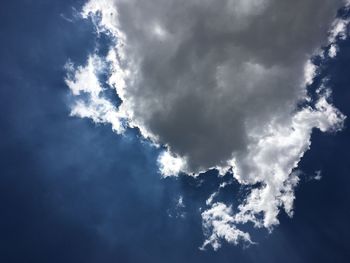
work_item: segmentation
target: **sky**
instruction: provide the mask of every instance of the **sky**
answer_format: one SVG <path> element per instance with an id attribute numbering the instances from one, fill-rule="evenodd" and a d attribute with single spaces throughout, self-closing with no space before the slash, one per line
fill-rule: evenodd
<path id="1" fill-rule="evenodd" d="M 220 1 L 218 5 L 211 2 L 187 1 L 188 5 L 158 1 L 71 1 L 14 1 L 3 3 L 0 13 L 0 108 L 0 135 L 0 262 L 275 262 L 348 262 L 350 255 L 349 235 L 350 197 L 349 161 L 350 135 L 347 117 L 350 113 L 347 70 L 350 66 L 350 41 L 346 40 L 347 28 L 334 39 L 328 34 L 338 10 L 342 7 L 341 1 L 325 1 L 321 4 L 314 0 L 277 3 L 273 1 Z M 338 11 L 338 18 L 347 21 L 347 10 Z M 322 57 L 316 49 L 324 46 Z"/>

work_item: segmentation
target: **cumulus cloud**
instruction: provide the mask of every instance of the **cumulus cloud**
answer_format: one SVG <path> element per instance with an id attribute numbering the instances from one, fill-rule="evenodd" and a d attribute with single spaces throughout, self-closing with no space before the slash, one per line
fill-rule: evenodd
<path id="1" fill-rule="evenodd" d="M 334 57 L 338 51 L 337 40 L 346 37 L 349 20 L 335 19 L 336 11 L 346 3 L 340 0 L 287 0 L 174 0 L 170 1 L 156 0 L 145 1 L 133 0 L 90 0 L 82 9 L 83 18 L 91 17 L 98 31 L 108 34 L 114 41 L 107 56 L 103 58 L 91 55 L 86 66 L 75 67 L 68 63 L 67 84 L 75 96 L 85 92 L 89 98 L 85 101 L 78 99 L 72 110 L 73 115 L 92 118 L 96 122 L 111 123 L 114 130 L 119 133 L 123 132 L 124 126 L 137 127 L 142 135 L 155 145 L 164 146 L 166 150 L 158 158 L 160 171 L 165 177 L 183 172 L 194 175 L 215 167 L 221 174 L 232 171 L 234 178 L 242 185 L 259 185 L 251 190 L 244 202 L 235 211 L 229 206 L 215 201 L 215 192 L 207 202 L 209 208 L 202 213 L 204 231 L 207 238 L 202 248 L 210 245 L 216 250 L 220 245 L 220 239 L 236 244 L 240 239 L 251 243 L 250 235 L 238 229 L 236 225 L 251 222 L 256 226 L 269 229 L 278 224 L 279 209 L 283 209 L 291 216 L 293 212 L 294 188 L 298 182 L 298 177 L 294 170 L 305 151 L 309 149 L 312 130 L 316 128 L 322 131 L 340 130 L 345 117 L 328 102 L 330 91 L 323 87 L 319 89 L 314 102 L 308 95 L 307 86 L 311 84 L 318 72 L 311 59 L 313 55 L 322 53 L 320 47 L 329 45 L 328 52 L 322 56 Z M 115 89 L 122 103 L 115 106 L 105 97 L 97 73 L 106 69 L 110 74 L 108 84 Z M 308 106 L 299 108 L 301 102 Z"/>

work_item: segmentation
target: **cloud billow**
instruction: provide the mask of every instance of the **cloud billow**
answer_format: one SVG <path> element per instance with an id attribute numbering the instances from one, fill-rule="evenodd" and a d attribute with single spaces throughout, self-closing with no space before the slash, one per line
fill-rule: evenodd
<path id="1" fill-rule="evenodd" d="M 128 127 L 137 127 L 143 136 L 155 144 L 165 146 L 167 150 L 159 157 L 160 172 L 165 176 L 175 175 L 180 172 L 196 174 L 216 167 L 222 175 L 230 170 L 239 183 L 247 185 L 262 184 L 253 190 L 236 211 L 222 203 L 211 201 L 207 210 L 202 213 L 203 224 L 207 237 L 204 246 L 211 245 L 217 250 L 221 239 L 234 243 L 242 239 L 252 243 L 249 235 L 235 227 L 240 223 L 253 222 L 256 227 L 264 227 L 270 229 L 279 223 L 277 217 L 281 207 L 292 216 L 295 186 L 298 182 L 298 175 L 293 171 L 310 144 L 311 131 L 315 128 L 325 131 L 341 129 L 345 117 L 327 101 L 331 92 L 324 87 L 319 87 L 315 102 L 308 97 L 307 88 L 317 73 L 317 68 L 310 60 L 313 55 L 335 57 L 337 49 L 336 42 L 339 37 L 345 37 L 347 20 L 335 19 L 337 10 L 347 3 L 340 0 L 299 0 L 293 1 L 281 0 L 174 0 L 170 1 L 156 0 L 147 1 L 129 0 L 89 0 L 82 10 L 83 17 L 92 17 L 98 31 L 109 34 L 115 41 L 107 56 L 102 58 L 92 53 L 86 66 L 75 67 L 67 63 L 68 76 L 66 82 L 76 96 L 83 92 L 91 95 L 88 101 L 77 100 L 72 109 L 72 115 L 91 118 L 96 122 L 111 123 L 114 130 L 120 134 Z M 102 68 L 110 70 L 108 84 L 114 88 L 122 101 L 121 105 L 113 105 L 102 94 L 103 90 L 95 77 Z M 308 102 L 314 105 L 298 108 L 299 102 Z M 329 46 L 329 52 L 322 51 L 321 46 Z"/>

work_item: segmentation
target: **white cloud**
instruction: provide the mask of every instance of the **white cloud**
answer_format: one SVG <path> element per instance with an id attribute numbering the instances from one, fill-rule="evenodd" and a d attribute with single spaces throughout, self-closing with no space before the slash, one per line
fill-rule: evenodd
<path id="1" fill-rule="evenodd" d="M 206 205 L 211 205 L 212 204 L 215 197 L 217 197 L 217 196 L 219 193 L 219 191 L 215 191 L 217 192 L 212 193 L 206 201 Z"/>
<path id="2" fill-rule="evenodd" d="M 312 84 L 315 77 L 317 73 L 317 67 L 309 60 L 308 60 L 305 65 L 304 68 L 304 75 L 305 85 L 310 85 Z"/>
<path id="3" fill-rule="evenodd" d="M 329 46 L 328 57 L 334 57 L 338 51 L 337 40 L 347 37 L 348 20 L 334 19 L 337 9 L 345 3 L 340 0 L 301 0 L 293 1 L 259 0 L 182 1 L 90 0 L 83 8 L 82 14 L 84 18 L 92 17 L 98 31 L 108 33 L 115 41 L 106 58 L 90 57 L 86 66 L 76 68 L 69 64 L 66 82 L 74 95 L 88 94 L 89 100 L 78 99 L 71 110 L 73 115 L 90 118 L 99 123 L 111 123 L 115 132 L 122 133 L 125 125 L 138 128 L 143 136 L 156 145 L 166 147 L 158 159 L 159 170 L 164 177 L 176 175 L 182 171 L 194 175 L 215 167 L 222 175 L 232 170 L 234 178 L 242 185 L 256 185 L 234 214 L 232 207 L 214 201 L 217 191 L 207 199 L 208 210 L 202 212 L 203 226 L 207 238 L 202 248 L 210 245 L 215 249 L 219 248 L 222 240 L 236 244 L 241 240 L 251 243 L 250 235 L 238 229 L 237 224 L 252 222 L 255 226 L 271 229 L 279 223 L 278 214 L 282 208 L 290 217 L 293 213 L 294 189 L 298 182 L 298 175 L 294 171 L 303 155 L 310 147 L 312 130 L 333 131 L 341 129 L 345 117 L 329 102 L 330 90 L 323 88 L 318 91 L 317 99 L 311 106 L 297 107 L 300 102 L 313 102 L 307 95 L 307 88 L 318 74 L 318 68 L 309 60 L 323 46 Z M 102 96 L 103 90 L 98 77 L 99 72 L 107 69 L 111 73 L 107 83 L 114 88 L 122 102 L 118 107 Z"/>
<path id="4" fill-rule="evenodd" d="M 200 248 L 202 250 L 206 248 L 206 246 L 211 245 L 215 251 L 221 247 L 220 241 L 225 240 L 230 243 L 237 244 L 242 241 L 248 244 L 253 244 L 250 237 L 249 233 L 246 233 L 236 228 L 234 214 L 231 207 L 229 207 L 222 203 L 218 202 L 213 204 L 211 208 L 207 210 L 202 213 L 203 222 L 203 226 L 205 233 L 208 237 Z"/>
<path id="5" fill-rule="evenodd" d="M 186 206 L 183 200 L 183 196 L 180 195 L 176 200 L 175 206 L 172 208 L 167 210 L 168 216 L 171 218 L 182 218 L 182 219 L 186 217 L 186 212 L 183 210 L 187 207 Z"/>
<path id="6" fill-rule="evenodd" d="M 77 116 L 83 118 L 91 118 L 96 123 L 107 123 L 111 124 L 114 131 L 120 134 L 125 130 L 121 120 L 125 117 L 117 109 L 108 99 L 102 97 L 103 89 L 97 75 L 103 71 L 106 65 L 96 56 L 89 56 L 87 64 L 83 67 L 79 65 L 76 69 L 71 62 L 66 64 L 67 76 L 65 80 L 73 95 L 77 96 L 83 94 L 87 96 L 87 99 L 78 98 L 72 106 L 71 113 L 72 116 Z"/>
<path id="7" fill-rule="evenodd" d="M 329 30 L 329 34 L 328 41 L 330 46 L 328 51 L 328 55 L 330 58 L 334 58 L 337 54 L 338 50 L 337 39 L 341 39 L 342 40 L 346 39 L 346 38 L 348 34 L 348 26 L 350 22 L 350 19 L 346 18 L 348 19 L 337 19 L 333 22 L 330 32 Z M 350 4 L 349 1 L 345 1 L 348 8 Z"/>
<path id="8" fill-rule="evenodd" d="M 331 44 L 331 45 L 328 52 L 328 56 L 332 58 L 333 58 L 337 55 L 338 49 L 337 45 L 335 44 Z"/>
<path id="9" fill-rule="evenodd" d="M 232 161 L 234 169 L 233 175 L 242 185 L 254 184 L 258 182 L 262 183 L 262 186 L 252 190 L 246 199 L 243 204 L 239 205 L 238 210 L 231 221 L 232 224 L 252 222 L 257 227 L 263 227 L 271 230 L 275 225 L 279 224 L 278 217 L 281 206 L 289 216 L 293 215 L 294 188 L 297 184 L 299 180 L 296 173 L 292 172 L 305 152 L 310 146 L 311 133 L 313 128 L 318 128 L 322 131 L 326 131 L 330 129 L 337 130 L 341 129 L 345 117 L 336 109 L 325 100 L 330 94 L 326 91 L 325 94 L 320 96 L 315 105 L 315 110 L 309 107 L 305 108 L 293 115 L 288 124 L 270 123 L 264 133 L 259 134 L 256 138 L 251 140 L 252 144 L 248 146 L 249 152 L 239 157 Z M 204 244 L 213 244 L 214 250 L 216 245 L 212 240 L 216 235 L 209 237 Z M 211 204 L 213 198 L 217 192 L 207 200 L 207 205 Z M 203 218 L 206 222 L 205 227 L 210 226 L 210 220 Z M 233 232 L 237 229 L 234 227 Z M 263 126 L 261 130 L 264 131 Z"/>
<path id="10" fill-rule="evenodd" d="M 163 177 L 173 176 L 178 174 L 182 171 L 185 170 L 185 161 L 181 157 L 177 157 L 172 155 L 167 151 L 164 151 L 159 155 L 158 160 L 159 168 L 161 173 Z"/>

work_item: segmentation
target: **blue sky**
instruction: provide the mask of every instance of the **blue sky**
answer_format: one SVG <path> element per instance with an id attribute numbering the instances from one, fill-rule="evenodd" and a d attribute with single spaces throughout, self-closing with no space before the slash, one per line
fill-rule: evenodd
<path id="1" fill-rule="evenodd" d="M 271 234 L 262 229 L 253 229 L 252 235 L 258 244 L 245 248 L 224 243 L 218 251 L 198 249 L 204 241 L 200 209 L 204 207 L 206 199 L 223 182 L 232 180 L 229 176 L 218 178 L 215 171 L 210 171 L 196 179 L 183 175 L 177 177 L 161 178 L 156 161 L 160 150 L 141 140 L 137 130 L 128 130 L 125 136 L 117 136 L 111 129 L 110 125 L 96 125 L 92 121 L 69 116 L 72 97 L 64 81 L 66 74 L 64 66 L 69 59 L 78 64 L 83 64 L 98 42 L 102 45 L 109 41 L 94 34 L 94 25 L 88 20 L 75 19 L 73 13 L 84 5 L 84 1 L 67 1 L 55 2 L 22 0 L 3 3 L 0 13 L 0 82 L 1 132 L 0 153 L 0 262 L 233 262 L 348 262 L 350 255 L 348 219 L 350 215 L 349 162 L 350 135 L 346 119 L 344 131 L 333 134 L 314 131 L 312 135 L 312 146 L 302 159 L 299 167 L 303 172 L 295 192 L 294 215 L 291 219 L 282 211 L 279 217 L 280 223 Z M 329 84 L 333 91 L 333 104 L 345 115 L 350 116 L 348 69 L 350 65 L 350 41 L 340 42 L 340 51 L 337 57 L 323 63 L 322 74 L 329 77 Z M 245 190 L 235 182 L 219 194 L 219 200 L 235 202 Z M 318 169 L 322 171 L 322 179 L 318 181 L 310 179 Z M 182 196 L 185 207 L 178 206 L 178 200 Z M 76 20 L 72 22 L 64 18 L 62 14 Z"/>

